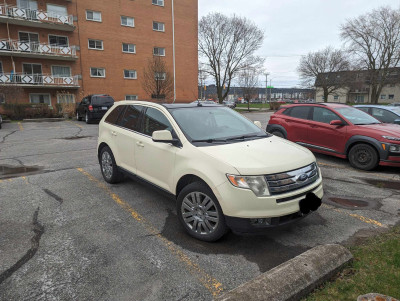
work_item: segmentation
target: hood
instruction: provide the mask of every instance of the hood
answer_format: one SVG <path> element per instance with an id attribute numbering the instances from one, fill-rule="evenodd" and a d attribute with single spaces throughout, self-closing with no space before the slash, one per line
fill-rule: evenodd
<path id="1" fill-rule="evenodd" d="M 268 138 L 258 139 L 234 143 L 222 145 L 216 145 L 205 147 L 198 147 L 198 150 L 208 155 L 226 163 L 236 168 L 241 175 L 256 175 L 277 173 L 291 170 L 303 167 L 316 161 L 314 155 L 307 149 L 291 142 L 274 136 Z"/>
<path id="2" fill-rule="evenodd" d="M 381 123 L 381 124 L 361 125 L 357 125 L 360 127 L 364 129 L 368 129 L 372 130 L 377 131 L 376 134 L 380 135 L 384 135 L 398 137 L 400 138 L 400 126 L 395 124 L 391 124 Z"/>

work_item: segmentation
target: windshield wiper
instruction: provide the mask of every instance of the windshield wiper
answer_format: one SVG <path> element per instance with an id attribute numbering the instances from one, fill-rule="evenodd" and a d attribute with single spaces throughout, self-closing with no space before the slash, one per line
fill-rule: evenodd
<path id="1" fill-rule="evenodd" d="M 239 136 L 226 139 L 229 141 L 232 140 L 243 140 L 247 138 L 253 138 L 260 137 L 258 138 L 270 137 L 270 136 L 266 134 L 261 134 L 263 135 L 247 135 Z"/>
<path id="2" fill-rule="evenodd" d="M 209 138 L 211 139 L 204 139 L 192 140 L 192 142 L 204 142 L 208 143 L 221 142 L 225 142 L 228 140 L 222 139 L 215 139 Z"/>

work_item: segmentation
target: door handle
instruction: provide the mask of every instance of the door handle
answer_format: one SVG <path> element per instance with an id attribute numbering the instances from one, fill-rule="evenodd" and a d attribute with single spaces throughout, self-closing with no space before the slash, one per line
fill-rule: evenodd
<path id="1" fill-rule="evenodd" d="M 116 136 L 117 136 L 116 132 L 115 131 L 111 131 L 111 135 Z"/>
<path id="2" fill-rule="evenodd" d="M 135 143 L 140 147 L 144 147 L 144 144 L 142 142 L 139 141 Z"/>

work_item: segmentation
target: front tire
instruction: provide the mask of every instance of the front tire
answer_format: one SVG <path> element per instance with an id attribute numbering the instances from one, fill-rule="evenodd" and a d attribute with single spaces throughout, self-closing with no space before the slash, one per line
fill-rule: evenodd
<path id="1" fill-rule="evenodd" d="M 86 124 L 90 124 L 91 122 L 91 120 L 87 111 L 85 114 L 85 120 Z"/>
<path id="2" fill-rule="evenodd" d="M 350 164 L 355 168 L 368 171 L 376 168 L 379 162 L 379 156 L 375 148 L 367 144 L 357 144 L 351 148 L 348 157 Z"/>
<path id="3" fill-rule="evenodd" d="M 77 121 L 81 121 L 82 119 L 83 118 L 79 116 L 79 112 L 77 110 L 76 115 L 76 117 Z"/>
<path id="4" fill-rule="evenodd" d="M 205 184 L 201 182 L 194 182 L 183 188 L 178 197 L 177 202 L 177 213 L 179 220 L 188 234 L 197 239 L 204 241 L 211 242 L 216 241 L 226 234 L 228 230 L 222 210 L 215 196 L 210 188 Z"/>
<path id="5" fill-rule="evenodd" d="M 119 170 L 112 152 L 110 148 L 106 146 L 101 149 L 100 156 L 100 165 L 102 174 L 105 181 L 111 184 L 114 184 L 120 182 L 123 176 Z"/>

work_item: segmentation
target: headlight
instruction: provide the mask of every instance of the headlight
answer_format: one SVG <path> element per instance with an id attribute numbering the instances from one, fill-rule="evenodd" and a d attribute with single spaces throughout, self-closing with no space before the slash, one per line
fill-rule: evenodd
<path id="1" fill-rule="evenodd" d="M 228 174 L 227 176 L 229 180 L 232 185 L 239 188 L 248 189 L 252 190 L 255 195 L 259 197 L 264 196 L 268 196 L 270 195 L 267 183 L 264 177 L 265 176 L 250 176 L 230 175 Z"/>
<path id="2" fill-rule="evenodd" d="M 388 140 L 399 141 L 400 141 L 400 138 L 396 137 L 388 136 L 381 136 L 384 138 Z"/>
<path id="3" fill-rule="evenodd" d="M 394 153 L 400 153 L 400 145 L 390 145 L 389 148 L 389 152 Z"/>

